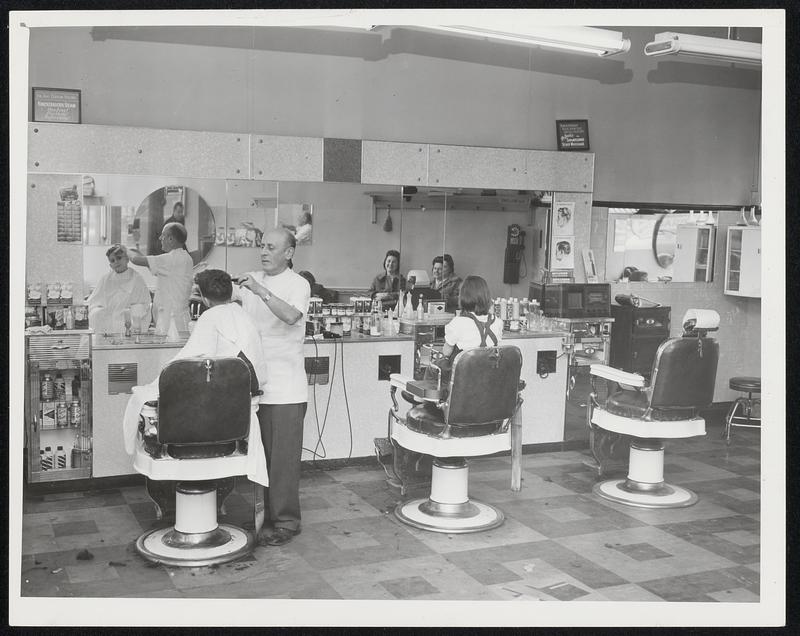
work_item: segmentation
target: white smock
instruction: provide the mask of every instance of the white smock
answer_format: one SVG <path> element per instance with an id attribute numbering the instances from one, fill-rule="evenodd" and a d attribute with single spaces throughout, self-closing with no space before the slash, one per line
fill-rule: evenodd
<path id="1" fill-rule="evenodd" d="M 114 331 L 118 323 L 123 320 L 123 313 L 126 308 L 135 304 L 143 304 L 149 306 L 151 299 L 150 292 L 141 275 L 129 268 L 120 273 L 113 271 L 109 272 L 102 277 L 87 301 L 89 308 L 89 327 L 98 333 L 109 333 Z"/>
<path id="2" fill-rule="evenodd" d="M 189 304 L 193 280 L 193 263 L 192 258 L 186 250 L 181 247 L 172 250 L 168 253 L 146 257 L 150 271 L 157 279 L 156 291 L 153 300 L 153 314 L 157 329 L 165 333 L 169 326 L 170 317 L 174 314 L 177 330 L 186 332 L 190 321 Z"/>
<path id="3" fill-rule="evenodd" d="M 258 332 L 252 320 L 236 302 L 215 306 L 205 311 L 198 319 L 196 325 L 184 347 L 177 353 L 173 360 L 201 357 L 236 357 L 240 351 L 252 362 L 260 385 L 267 372 L 267 366 Z M 134 387 L 124 415 L 123 430 L 126 453 L 133 455 L 141 442 L 137 443 L 139 415 L 144 402 L 158 399 L 158 377 L 151 384 Z M 258 398 L 254 397 L 251 402 L 251 415 L 247 459 L 247 477 L 252 481 L 268 487 L 266 459 L 257 416 Z"/>
<path id="4" fill-rule="evenodd" d="M 308 281 L 289 268 L 279 274 L 270 276 L 262 271 L 250 272 L 254 280 L 276 296 L 301 312 L 302 316 L 291 326 L 276 317 L 261 297 L 244 287 L 237 289 L 244 309 L 253 320 L 258 328 L 264 354 L 269 363 L 265 382 L 262 386 L 263 395 L 259 401 L 263 404 L 294 404 L 308 402 L 308 389 L 304 358 L 305 320 L 311 293 Z"/>

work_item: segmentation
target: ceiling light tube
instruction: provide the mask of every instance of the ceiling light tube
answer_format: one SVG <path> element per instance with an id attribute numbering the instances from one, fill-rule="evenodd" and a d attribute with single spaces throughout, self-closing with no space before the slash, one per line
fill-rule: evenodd
<path id="1" fill-rule="evenodd" d="M 735 40 L 692 35 L 670 32 L 663 32 L 655 35 L 654 41 L 647 43 L 644 48 L 645 55 L 650 56 L 676 55 L 689 56 L 718 61 L 760 66 L 762 61 L 762 49 L 761 44 Z"/>
<path id="2" fill-rule="evenodd" d="M 528 29 L 514 33 L 495 31 L 477 27 L 466 26 L 416 25 L 417 28 L 506 42 L 554 48 L 578 53 L 582 53 L 605 57 L 628 51 L 630 47 L 630 40 L 622 37 L 621 32 L 589 27 L 553 27 Z"/>

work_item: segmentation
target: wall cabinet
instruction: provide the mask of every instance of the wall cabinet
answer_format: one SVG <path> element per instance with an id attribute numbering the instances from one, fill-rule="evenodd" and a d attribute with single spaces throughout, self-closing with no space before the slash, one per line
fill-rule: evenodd
<path id="1" fill-rule="evenodd" d="M 729 226 L 727 240 L 724 294 L 751 297 L 761 297 L 761 228 L 756 226 Z"/>
<path id="2" fill-rule="evenodd" d="M 92 477 L 92 379 L 90 334 L 71 331 L 50 335 L 26 336 L 27 375 L 25 405 L 27 464 L 26 476 L 29 483 L 85 478 Z"/>
<path id="3" fill-rule="evenodd" d="M 611 305 L 611 312 L 614 322 L 611 334 L 611 344 L 610 365 L 619 369 L 649 377 L 658 347 L 670 337 L 670 307 L 637 307 L 621 305 Z"/>
<path id="4" fill-rule="evenodd" d="M 681 224 L 677 228 L 676 245 L 673 269 L 673 281 L 680 282 L 709 282 L 713 280 L 714 249 L 716 233 L 716 226 L 709 225 Z"/>

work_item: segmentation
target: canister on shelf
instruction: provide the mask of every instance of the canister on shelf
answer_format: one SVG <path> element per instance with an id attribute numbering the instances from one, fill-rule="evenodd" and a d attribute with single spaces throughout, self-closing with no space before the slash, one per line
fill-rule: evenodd
<path id="1" fill-rule="evenodd" d="M 69 408 L 69 426 L 79 426 L 81 423 L 81 406 L 79 400 L 73 400 Z"/>
<path id="2" fill-rule="evenodd" d="M 68 409 L 65 401 L 58 401 L 56 407 L 56 427 L 60 428 L 67 427 L 69 422 L 68 417 Z"/>
<path id="3" fill-rule="evenodd" d="M 54 382 L 52 377 L 49 373 L 45 373 L 41 382 L 40 391 L 41 399 L 49 401 L 54 399 L 55 395 L 55 389 Z"/>

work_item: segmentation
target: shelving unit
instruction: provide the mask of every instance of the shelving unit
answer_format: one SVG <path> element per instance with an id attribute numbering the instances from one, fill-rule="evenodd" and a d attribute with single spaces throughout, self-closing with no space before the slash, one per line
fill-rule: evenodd
<path id="1" fill-rule="evenodd" d="M 757 226 L 730 226 L 728 229 L 726 255 L 725 279 L 724 294 L 748 297 L 761 297 L 761 228 Z"/>
<path id="2" fill-rule="evenodd" d="M 91 338 L 88 332 L 65 331 L 55 334 L 26 336 L 27 377 L 25 403 L 25 414 L 27 461 L 27 479 L 30 483 L 87 478 L 92 476 L 92 391 Z M 43 397 L 43 381 L 47 374 L 54 378 L 60 375 L 65 387 L 64 399 L 54 393 L 52 401 L 46 391 Z M 49 447 L 54 453 L 60 445 L 66 453 L 65 467 L 58 468 L 55 456 L 50 467 L 43 465 L 41 451 Z M 73 418 L 72 402 L 78 402 L 80 415 Z M 73 379 L 79 380 L 77 395 L 73 394 Z"/>
<path id="3" fill-rule="evenodd" d="M 716 227 L 712 225 L 683 224 L 677 227 L 676 248 L 673 276 L 673 281 L 702 282 L 709 282 L 713 280 L 714 249 L 716 233 Z"/>

